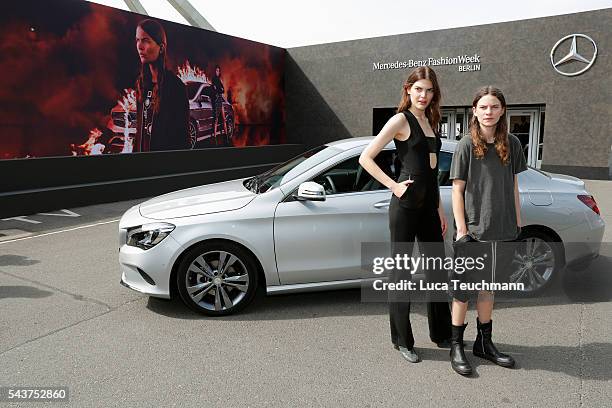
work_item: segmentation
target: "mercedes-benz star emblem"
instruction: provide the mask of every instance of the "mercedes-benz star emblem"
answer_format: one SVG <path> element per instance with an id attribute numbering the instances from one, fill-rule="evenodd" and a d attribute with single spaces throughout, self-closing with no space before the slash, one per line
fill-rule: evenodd
<path id="1" fill-rule="evenodd" d="M 581 74 L 588 70 L 593 64 L 597 55 L 597 47 L 593 39 L 583 34 L 571 34 L 559 40 L 553 47 L 550 54 L 550 60 L 553 67 L 559 74 L 566 76 L 576 76 Z M 590 58 L 586 58 L 578 52 L 577 42 L 577 38 L 583 38 L 587 40 L 591 43 L 593 49 L 591 53 L 583 55 L 590 55 Z M 578 62 L 580 64 L 573 64 L 572 67 L 578 65 L 587 64 L 584 67 L 576 71 L 565 71 L 559 68 L 563 65 L 574 61 Z M 556 54 L 564 55 L 555 62 L 555 56 L 557 49 L 561 48 L 560 46 L 565 44 L 571 38 L 571 44 L 568 51 L 565 55 L 560 52 Z M 565 46 L 563 49 L 567 49 Z"/>

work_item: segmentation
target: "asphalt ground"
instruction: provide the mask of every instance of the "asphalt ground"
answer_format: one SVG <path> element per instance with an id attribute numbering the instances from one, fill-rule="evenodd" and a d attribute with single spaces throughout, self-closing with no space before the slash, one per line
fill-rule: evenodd
<path id="1" fill-rule="evenodd" d="M 69 403 L 47 403 L 75 407 L 224 406 L 313 406 L 368 407 L 373 406 L 500 407 L 610 407 L 612 392 L 612 253 L 606 252 L 595 261 L 596 267 L 582 273 L 566 273 L 541 297 L 514 303 L 499 303 L 494 313 L 494 339 L 499 348 L 517 358 L 517 369 L 504 369 L 466 353 L 477 373 L 471 378 L 462 378 L 451 370 L 447 349 L 439 349 L 429 341 L 425 305 L 413 304 L 412 319 L 417 348 L 424 361 L 416 365 L 405 362 L 390 344 L 386 304 L 361 302 L 358 290 L 262 297 L 241 314 L 222 318 L 209 318 L 193 313 L 178 300 L 166 301 L 147 297 L 120 286 L 117 256 L 117 222 L 122 212 L 140 200 L 26 216 L 39 224 L 16 219 L 0 221 L 0 290 L 0 386 L 69 387 Z M 612 182 L 595 181 L 587 183 L 597 200 L 608 226 L 612 224 Z M 468 312 L 467 351 L 475 336 L 475 312 Z M 1 404 L 8 406 L 32 406 L 29 402 Z M 612 242 L 610 227 L 603 241 Z"/>

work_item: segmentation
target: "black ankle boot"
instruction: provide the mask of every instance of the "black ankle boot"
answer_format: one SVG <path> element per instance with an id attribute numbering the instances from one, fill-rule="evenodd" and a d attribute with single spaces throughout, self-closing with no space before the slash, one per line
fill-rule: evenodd
<path id="1" fill-rule="evenodd" d="M 454 371 L 465 376 L 472 374 L 472 368 L 466 357 L 464 350 L 464 345 L 463 341 L 464 331 L 468 323 L 461 326 L 452 325 L 452 331 L 450 355 L 451 365 Z"/>
<path id="2" fill-rule="evenodd" d="M 515 363 L 514 359 L 510 356 L 499 352 L 492 341 L 492 321 L 482 324 L 477 318 L 477 327 L 478 333 L 473 348 L 473 353 L 474 355 L 491 361 L 500 366 L 510 368 L 514 367 Z"/>

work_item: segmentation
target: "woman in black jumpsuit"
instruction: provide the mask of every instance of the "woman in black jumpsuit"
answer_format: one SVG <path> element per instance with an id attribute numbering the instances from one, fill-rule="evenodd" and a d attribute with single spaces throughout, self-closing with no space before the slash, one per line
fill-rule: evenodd
<path id="1" fill-rule="evenodd" d="M 360 163 L 371 175 L 393 191 L 389 209 L 389 223 L 392 254 L 407 254 L 411 257 L 416 237 L 419 242 L 419 253 L 429 257 L 445 258 L 443 235 L 446 230 L 446 220 L 439 196 L 438 179 L 438 157 L 441 145 L 440 137 L 432 130 L 437 129 L 440 118 L 439 108 L 440 92 L 435 74 L 430 67 L 419 67 L 410 74 L 404 85 L 404 94 L 396 115 L 392 117 L 361 155 Z M 408 361 L 415 362 L 421 361 L 414 348 L 414 340 L 410 319 L 410 297 L 408 291 L 389 291 L 389 312 L 392 343 Z M 440 302 L 428 301 L 427 305 L 430 337 L 440 347 L 449 347 L 451 334 L 451 317 L 448 302 L 439 298 Z M 392 138 L 396 146 L 401 171 L 396 181 L 387 176 L 372 160 Z M 425 269 L 427 282 L 447 282 L 447 276 L 445 270 Z M 404 269 L 390 270 L 389 282 L 399 282 L 411 279 L 411 271 Z"/>

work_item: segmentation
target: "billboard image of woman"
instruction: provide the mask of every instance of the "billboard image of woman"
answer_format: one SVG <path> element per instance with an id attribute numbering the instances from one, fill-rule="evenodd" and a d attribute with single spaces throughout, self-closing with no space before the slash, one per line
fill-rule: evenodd
<path id="1" fill-rule="evenodd" d="M 285 55 L 284 49 L 184 25 L 156 19 L 92 3 L 67 0 L 51 0 L 53 7 L 42 8 L 36 0 L 4 3 L 0 21 L 0 159 L 110 154 L 204 148 L 217 146 L 236 147 L 285 143 L 283 75 Z"/>

